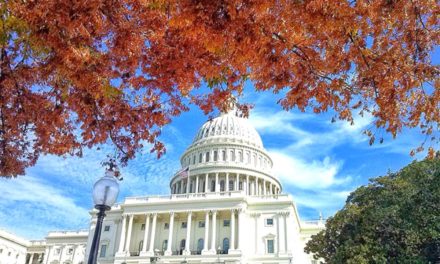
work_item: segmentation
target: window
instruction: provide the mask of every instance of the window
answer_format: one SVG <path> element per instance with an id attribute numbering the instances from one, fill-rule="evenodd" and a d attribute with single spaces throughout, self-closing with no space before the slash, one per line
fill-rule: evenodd
<path id="1" fill-rule="evenodd" d="M 230 159 L 231 161 L 235 161 L 235 151 L 230 151 Z"/>
<path id="2" fill-rule="evenodd" d="M 101 245 L 100 255 L 99 256 L 100 258 L 104 258 L 106 254 L 107 245 L 105 244 L 103 245 Z"/>
<path id="3" fill-rule="evenodd" d="M 239 190 L 243 190 L 243 182 L 239 182 Z"/>
<path id="4" fill-rule="evenodd" d="M 214 157 L 213 157 L 215 162 L 218 161 L 218 153 L 215 149 L 214 153 Z"/>
<path id="5" fill-rule="evenodd" d="M 241 152 L 239 152 L 239 161 L 242 162 L 243 162 L 243 153 Z"/>
<path id="6" fill-rule="evenodd" d="M 230 220 L 224 220 L 223 223 L 224 228 L 225 227 L 229 227 L 230 225 Z"/>
<path id="7" fill-rule="evenodd" d="M 221 180 L 220 183 L 220 191 L 223 192 L 225 191 L 225 184 L 224 180 Z"/>
<path id="8" fill-rule="evenodd" d="M 194 154 L 192 164 L 194 165 L 195 164 L 196 156 Z"/>
<path id="9" fill-rule="evenodd" d="M 202 163 L 202 153 L 200 153 L 199 156 L 199 163 Z"/>
<path id="10" fill-rule="evenodd" d="M 167 248 L 168 240 L 164 240 L 162 244 L 162 251 L 165 251 Z"/>
<path id="11" fill-rule="evenodd" d="M 20 254 L 16 254 L 16 259 L 18 259 L 19 255 Z"/>
<path id="12" fill-rule="evenodd" d="M 164 228 L 165 230 L 169 229 L 169 223 L 164 223 Z"/>
<path id="13" fill-rule="evenodd" d="M 184 249 L 185 248 L 186 240 L 184 239 L 182 239 L 180 243 L 180 249 Z"/>
<path id="14" fill-rule="evenodd" d="M 269 254 L 274 253 L 274 240 L 272 239 L 268 239 L 267 242 L 267 253 Z"/>
<path id="15" fill-rule="evenodd" d="M 233 190 L 234 188 L 234 183 L 231 179 L 229 182 L 228 190 Z"/>
<path id="16" fill-rule="evenodd" d="M 199 240 L 198 238 L 197 247 L 197 251 L 199 254 L 202 250 L 204 246 L 204 240 L 205 239 L 201 238 Z"/>
<path id="17" fill-rule="evenodd" d="M 224 238 L 223 241 L 223 250 L 225 254 L 228 252 L 229 248 L 229 240 L 228 238 Z"/>
<path id="18" fill-rule="evenodd" d="M 108 225 L 107 224 L 104 228 L 105 233 L 106 232 L 110 231 L 110 226 Z"/>
<path id="19" fill-rule="evenodd" d="M 265 222 L 266 222 L 266 226 L 273 226 L 273 218 L 267 218 Z"/>
<path id="20" fill-rule="evenodd" d="M 210 160 L 210 153 L 208 152 L 206 152 L 206 157 L 205 162 L 209 162 Z"/>
<path id="21" fill-rule="evenodd" d="M 187 222 L 182 222 L 181 224 L 181 228 L 187 228 Z"/>
<path id="22" fill-rule="evenodd" d="M 204 228 L 205 226 L 205 221 L 199 221 L 198 224 L 199 229 L 200 228 Z"/>
<path id="23" fill-rule="evenodd" d="M 222 160 L 225 161 L 226 161 L 226 152 L 224 149 L 222 152 Z"/>
<path id="24" fill-rule="evenodd" d="M 215 180 L 212 180 L 211 183 L 211 192 L 214 192 L 215 190 Z"/>
<path id="25" fill-rule="evenodd" d="M 61 253 L 61 249 L 59 248 L 57 248 L 55 252 L 57 256 L 58 255 Z M 9 254 L 10 256 L 10 253 Z"/>
<path id="26" fill-rule="evenodd" d="M 143 244 L 143 240 L 142 240 L 139 242 L 138 249 L 139 252 L 142 251 Z"/>
<path id="27" fill-rule="evenodd" d="M 73 248 L 69 248 L 67 254 L 70 255 L 73 253 Z"/>
<path id="28" fill-rule="evenodd" d="M 0 254 L 4 253 L 3 252 L 3 249 L 0 249 Z"/>
<path id="29" fill-rule="evenodd" d="M 145 224 L 141 224 L 141 230 L 145 230 Z"/>

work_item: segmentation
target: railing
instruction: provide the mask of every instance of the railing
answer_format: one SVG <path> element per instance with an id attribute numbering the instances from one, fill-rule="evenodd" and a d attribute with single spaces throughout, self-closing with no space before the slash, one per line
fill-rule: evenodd
<path id="1" fill-rule="evenodd" d="M 165 195 L 136 197 L 128 197 L 126 198 L 126 202 L 158 202 L 167 200 L 190 199 L 196 199 L 198 198 L 203 199 L 207 198 L 226 197 L 239 197 L 245 195 L 244 191 L 229 191 L 225 192 L 216 192 L 200 193 L 178 194 Z"/>

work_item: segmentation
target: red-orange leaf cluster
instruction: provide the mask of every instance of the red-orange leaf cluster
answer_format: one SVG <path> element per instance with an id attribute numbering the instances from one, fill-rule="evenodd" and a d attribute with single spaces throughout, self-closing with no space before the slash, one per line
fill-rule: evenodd
<path id="1" fill-rule="evenodd" d="M 144 141 L 153 144 L 153 150 L 162 153 L 165 147 L 156 140 L 161 128 L 187 108 L 188 102 L 197 103 L 206 113 L 223 106 L 232 93 L 241 93 L 243 82 L 250 80 L 257 90 L 288 91 L 280 103 L 286 110 L 295 107 L 321 112 L 331 108 L 339 114 L 339 118 L 351 121 L 353 112 L 370 112 L 374 117 L 376 126 L 396 135 L 404 127 L 419 127 L 434 140 L 439 131 L 440 111 L 439 68 L 431 62 L 432 51 L 439 43 L 439 4 L 434 0 L 399 1 L 395 0 L 339 0 L 224 1 L 162 0 L 38 0 L 0 0 L 0 176 L 13 176 L 24 174 L 25 168 L 34 164 L 41 153 L 81 155 L 82 147 L 90 147 L 110 139 L 120 151 L 123 161 L 133 157 Z M 204 81 L 212 88 L 208 95 L 195 92 Z"/>

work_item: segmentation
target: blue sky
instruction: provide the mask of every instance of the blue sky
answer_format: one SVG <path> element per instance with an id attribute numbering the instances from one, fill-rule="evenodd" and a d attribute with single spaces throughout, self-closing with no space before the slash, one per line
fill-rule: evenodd
<path id="1" fill-rule="evenodd" d="M 302 113 L 295 110 L 286 113 L 276 102 L 281 97 L 267 92 L 259 93 L 253 92 L 249 84 L 241 101 L 253 103 L 255 107 L 250 114 L 250 120 L 262 137 L 265 146 L 275 162 L 274 173 L 281 180 L 285 192 L 291 193 L 298 206 L 301 218 L 305 220 L 318 218 L 320 211 L 326 218 L 342 207 L 348 194 L 357 187 L 368 182 L 369 178 L 386 174 L 389 170 L 395 171 L 409 163 L 413 159 L 408 153 L 423 140 L 417 131 L 406 130 L 394 140 L 386 138 L 384 144 L 369 146 L 367 137 L 362 134 L 362 130 L 371 125 L 371 117 L 356 117 L 353 127 L 344 122 L 331 123 L 332 112 L 318 115 L 311 113 Z M 92 207 L 91 190 L 94 182 L 103 175 L 103 169 L 100 164 L 113 149 L 109 144 L 96 149 L 86 150 L 83 158 L 46 156 L 41 157 L 36 166 L 27 170 L 27 175 L 13 179 L 1 179 L 0 188 L 3 197 L 0 201 L 0 228 L 30 239 L 43 239 L 51 230 L 66 230 L 87 229 L 90 217 L 88 213 Z M 189 111 L 174 119 L 171 124 L 163 129 L 161 140 L 166 144 L 167 154 L 159 160 L 146 149 L 121 170 L 125 180 L 121 184 L 121 190 L 118 200 L 123 200 L 127 196 L 139 196 L 165 194 L 169 194 L 168 179 L 180 168 L 179 157 L 191 142 L 197 131 L 207 119 L 195 106 Z"/>

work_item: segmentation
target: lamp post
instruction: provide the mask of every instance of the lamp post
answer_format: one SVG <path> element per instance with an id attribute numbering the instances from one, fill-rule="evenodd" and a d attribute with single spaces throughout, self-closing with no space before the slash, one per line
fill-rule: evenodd
<path id="1" fill-rule="evenodd" d="M 88 260 L 88 264 L 96 264 L 97 260 L 98 250 L 102 227 L 102 223 L 105 216 L 105 211 L 111 210 L 111 206 L 115 203 L 119 192 L 119 185 L 117 181 L 118 171 L 113 170 L 115 166 L 111 163 L 109 170 L 106 171 L 105 176 L 100 179 L 94 184 L 93 191 L 93 198 L 95 207 L 98 211 L 97 216 L 97 222 L 92 242 L 89 256 Z"/>

